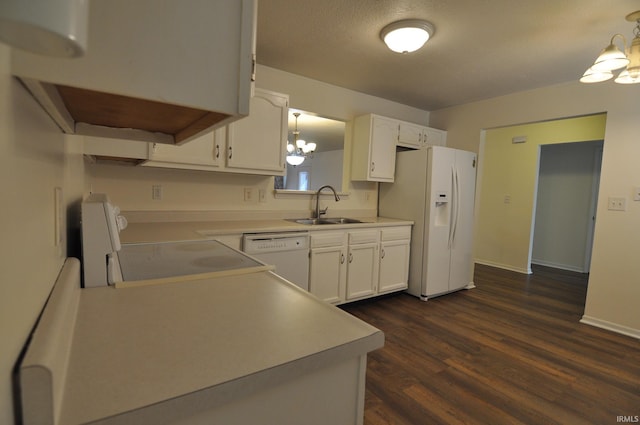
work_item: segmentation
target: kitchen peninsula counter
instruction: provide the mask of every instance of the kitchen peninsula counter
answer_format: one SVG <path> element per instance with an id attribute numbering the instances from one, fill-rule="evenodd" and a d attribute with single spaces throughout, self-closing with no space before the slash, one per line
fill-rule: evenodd
<path id="1" fill-rule="evenodd" d="M 28 370 L 46 370 L 59 385 L 52 385 L 53 423 L 62 425 L 151 423 L 155 424 L 306 423 L 361 423 L 364 399 L 364 377 L 366 369 L 366 353 L 382 346 L 384 341 L 382 332 L 335 307 L 319 301 L 309 294 L 270 272 L 262 272 L 177 283 L 118 289 L 111 287 L 79 289 L 79 261 L 70 258 L 63 268 L 21 368 L 23 395 L 27 407 L 33 408 L 32 391 L 38 392 L 44 383 L 41 374 L 29 375 Z M 68 361 L 64 367 L 50 360 L 62 354 Z M 73 332 L 66 350 L 60 334 Z M 48 400 L 35 399 L 36 407 L 47 405 Z M 74 308 L 77 314 L 64 313 Z"/>

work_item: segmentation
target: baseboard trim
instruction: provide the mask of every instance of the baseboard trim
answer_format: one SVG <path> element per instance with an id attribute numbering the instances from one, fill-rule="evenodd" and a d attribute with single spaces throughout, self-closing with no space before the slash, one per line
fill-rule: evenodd
<path id="1" fill-rule="evenodd" d="M 503 264 L 493 262 L 485 260 L 480 260 L 476 259 L 475 262 L 477 264 L 489 266 L 503 269 L 520 273 L 527 274 L 532 274 L 532 270 L 528 269 L 519 268 Z"/>
<path id="2" fill-rule="evenodd" d="M 580 322 L 584 324 L 600 328 L 635 338 L 640 340 L 640 330 L 632 328 L 622 325 L 600 319 L 585 315 L 583 315 Z"/>
<path id="3" fill-rule="evenodd" d="M 531 263 L 542 266 L 554 268 L 564 270 L 581 273 L 587 273 L 583 267 L 574 266 L 546 261 L 544 260 L 532 259 Z"/>

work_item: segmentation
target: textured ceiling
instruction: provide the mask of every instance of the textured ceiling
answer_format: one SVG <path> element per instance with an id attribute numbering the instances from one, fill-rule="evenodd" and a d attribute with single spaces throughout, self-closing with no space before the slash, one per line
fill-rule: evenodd
<path id="1" fill-rule="evenodd" d="M 258 7 L 257 60 L 260 64 L 427 110 L 434 110 L 520 91 L 577 80 L 615 33 L 622 33 L 629 41 L 633 36 L 634 24 L 625 20 L 626 15 L 640 8 L 639 0 L 328 0 L 261 0 Z M 389 51 L 379 37 L 380 29 L 393 21 L 410 18 L 426 19 L 434 25 L 435 32 L 431 40 L 419 51 L 403 55 Z"/>

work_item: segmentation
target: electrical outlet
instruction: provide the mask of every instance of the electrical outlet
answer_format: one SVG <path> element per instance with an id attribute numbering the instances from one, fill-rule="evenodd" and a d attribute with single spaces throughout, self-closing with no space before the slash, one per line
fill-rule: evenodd
<path id="1" fill-rule="evenodd" d="M 244 190 L 244 201 L 250 202 L 248 201 L 253 201 L 253 189 L 249 187 L 245 187 Z"/>
<path id="2" fill-rule="evenodd" d="M 609 197 L 608 200 L 608 210 L 619 211 L 625 211 L 626 209 L 626 198 L 622 197 Z"/>

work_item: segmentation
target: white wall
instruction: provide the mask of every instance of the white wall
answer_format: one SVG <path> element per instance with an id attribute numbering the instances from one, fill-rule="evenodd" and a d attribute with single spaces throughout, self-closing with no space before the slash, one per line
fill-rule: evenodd
<path id="1" fill-rule="evenodd" d="M 78 249 L 77 224 L 67 227 L 66 221 L 77 222 L 84 178 L 83 163 L 79 145 L 65 140 L 61 132 L 19 83 L 10 76 L 10 49 L 0 43 L 0 163 L 2 203 L 0 217 L 2 240 L 0 255 L 0 424 L 14 424 L 14 399 L 12 393 L 12 371 L 50 292 L 69 249 L 72 252 Z M 63 242 L 56 247 L 54 240 L 54 187 L 62 187 L 64 216 L 62 222 Z M 67 243 L 68 236 L 73 236 L 74 240 Z"/>
<path id="2" fill-rule="evenodd" d="M 588 237 L 593 215 L 591 208 L 593 189 L 598 186 L 593 176 L 599 177 L 599 172 L 595 172 L 597 151 L 602 149 L 602 141 L 569 143 L 541 146 L 532 258 L 532 263 L 580 272 L 588 272 L 587 246 L 591 241 Z"/>
<path id="3" fill-rule="evenodd" d="M 625 86 L 610 82 L 588 85 L 572 82 L 435 111 L 431 113 L 430 125 L 448 130 L 448 146 L 480 152 L 482 129 L 605 112 L 607 116 L 595 237 L 586 306 L 583 320 L 592 324 L 610 328 L 640 337 L 640 311 L 637 306 L 640 295 L 640 263 L 637 258 L 640 247 L 640 213 L 640 202 L 631 201 L 633 187 L 640 186 L 640 168 L 637 163 L 640 153 L 640 119 L 639 85 Z M 627 212 L 608 211 L 606 204 L 608 196 L 622 196 L 628 199 Z"/>

